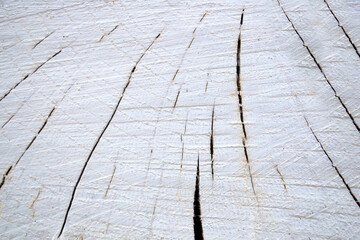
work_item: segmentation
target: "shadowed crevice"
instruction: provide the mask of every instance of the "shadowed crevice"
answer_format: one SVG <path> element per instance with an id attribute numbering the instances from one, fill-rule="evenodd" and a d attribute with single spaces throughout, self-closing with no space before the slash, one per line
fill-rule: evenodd
<path id="1" fill-rule="evenodd" d="M 200 173 L 199 160 L 199 156 L 198 154 L 197 166 L 197 170 L 195 186 L 194 199 L 194 204 L 193 202 L 194 210 L 194 214 L 193 218 L 194 224 L 194 239 L 197 240 L 202 240 L 204 239 L 203 234 L 202 222 L 201 218 L 201 214 L 200 195 Z"/>
<path id="2" fill-rule="evenodd" d="M 211 128 L 210 139 L 210 147 L 211 163 L 211 167 L 212 179 L 214 179 L 214 165 L 213 167 L 214 161 L 214 118 L 215 108 L 215 104 L 213 105 L 212 114 Z"/>

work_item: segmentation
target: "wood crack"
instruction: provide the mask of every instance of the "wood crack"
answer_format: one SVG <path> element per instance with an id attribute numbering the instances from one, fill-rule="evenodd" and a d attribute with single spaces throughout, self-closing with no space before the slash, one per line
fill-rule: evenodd
<path id="1" fill-rule="evenodd" d="M 194 236 L 195 240 L 203 240 L 203 232 L 201 216 L 200 194 L 200 173 L 199 160 L 199 156 L 198 154 L 197 166 L 197 170 L 195 186 L 194 201 L 193 205 L 194 209 L 194 214 L 193 218 L 194 224 Z"/>
<path id="2" fill-rule="evenodd" d="M 245 139 L 247 138 L 246 130 L 244 121 L 243 110 L 243 106 L 242 95 L 241 90 L 242 92 L 241 85 L 241 76 L 240 69 L 241 61 L 240 57 L 241 53 L 241 31 L 243 23 L 244 11 L 244 9 L 242 12 L 240 24 L 240 29 L 238 38 L 237 49 L 237 60 L 236 71 L 237 89 L 238 97 L 240 112 L 240 116 L 243 132 Z"/>
<path id="3" fill-rule="evenodd" d="M 178 68 L 175 73 L 172 79 L 172 83 L 174 81 L 181 67 L 188 50 L 191 46 L 195 38 L 195 33 L 197 29 L 199 24 L 201 23 L 205 16 L 206 16 L 207 12 L 205 12 L 200 20 L 198 24 L 194 29 L 192 33 L 192 38 L 189 44 L 188 43 L 188 47 L 185 50 L 180 61 Z"/>
<path id="4" fill-rule="evenodd" d="M 202 22 L 204 18 L 207 14 L 207 12 L 205 12 L 199 22 L 200 24 Z"/>
<path id="5" fill-rule="evenodd" d="M 52 109 L 45 120 L 42 125 L 38 131 L 38 132 L 33 138 L 26 148 L 25 150 L 16 162 L 14 166 L 14 168 L 15 168 L 22 158 L 26 152 L 31 146 L 36 139 L 42 131 L 46 125 L 49 119 L 53 113 L 55 109 L 55 107 L 52 108 Z"/>
<path id="6" fill-rule="evenodd" d="M 107 197 L 108 192 L 110 188 L 111 184 L 113 180 L 114 175 L 116 171 L 116 166 L 114 163 L 114 166 L 111 178 L 108 185 L 105 193 L 105 197 Z"/>
<path id="7" fill-rule="evenodd" d="M 7 170 L 3 175 L 2 180 L 0 184 L 0 190 L 1 188 L 5 182 L 6 178 L 10 172 L 12 168 L 12 166 L 9 166 Z"/>
<path id="8" fill-rule="evenodd" d="M 14 114 L 12 114 L 10 118 L 3 124 L 1 128 L 4 128 L 13 118 L 22 108 L 25 104 L 34 94 L 33 92 L 26 100 L 22 101 L 22 102 L 19 108 L 16 110 Z"/>
<path id="9" fill-rule="evenodd" d="M 40 68 L 56 56 L 61 53 L 62 49 L 60 50 L 54 54 L 44 62 L 42 63 L 37 67 L 36 68 L 32 73 L 28 74 L 25 76 L 24 76 L 22 80 L 17 83 L 6 92 L 0 99 L 0 101 L 1 101 L 10 94 L 12 90 L 13 90 L 18 86 L 30 76 L 37 72 Z"/>
<path id="10" fill-rule="evenodd" d="M 192 43 L 193 42 L 195 37 L 193 37 L 188 47 L 189 49 L 191 47 Z"/>
<path id="11" fill-rule="evenodd" d="M 173 107 L 173 109 L 176 108 L 177 103 L 180 92 L 180 90 L 179 90 L 176 97 Z"/>
<path id="12" fill-rule="evenodd" d="M 277 165 L 276 164 L 275 168 L 280 177 L 283 184 L 284 190 L 287 191 L 287 187 L 282 174 L 281 173 Z"/>
<path id="13" fill-rule="evenodd" d="M 135 72 L 137 66 L 142 59 L 154 43 L 160 36 L 161 32 L 160 32 L 142 54 L 138 60 L 136 62 L 129 75 L 128 80 L 124 87 L 122 92 L 116 105 L 110 117 L 102 131 L 98 137 L 89 154 L 85 162 L 78 178 L 74 186 L 70 201 L 60 230 L 58 237 L 59 239 L 62 234 L 67 221 L 68 215 L 71 209 L 72 205 L 76 192 L 78 186 L 84 173 L 87 166 L 96 148 L 102 137 L 106 131 L 117 111 L 120 104 L 129 85 L 131 81 L 133 73 Z"/>
<path id="14" fill-rule="evenodd" d="M 11 170 L 15 169 L 15 168 L 27 151 L 31 146 L 42 131 L 46 125 L 53 112 L 55 109 L 55 107 L 53 107 L 53 108 L 50 112 L 40 128 L 37 134 L 35 135 L 27 146 L 25 150 L 18 159 L 15 163 L 15 164 L 10 166 L 7 171 L 3 176 L 2 181 L 0 184 L 0 190 L 5 183 L 7 177 L 11 171 Z"/>
<path id="15" fill-rule="evenodd" d="M 237 88 L 240 118 L 243 132 L 243 136 L 242 140 L 244 152 L 246 160 L 249 175 L 253 192 L 257 200 L 257 195 L 255 189 L 253 177 L 251 169 L 250 162 L 247 150 L 247 146 L 246 142 L 247 138 L 246 129 L 244 121 L 243 106 L 242 96 L 241 81 L 241 57 L 240 59 L 241 53 L 241 32 L 243 24 L 244 18 L 244 9 L 243 8 L 240 21 L 240 27 L 238 39 L 237 44 L 237 55 L 236 76 Z"/>
<path id="16" fill-rule="evenodd" d="M 183 134 L 180 135 L 182 146 L 181 162 L 181 166 L 180 164 L 181 170 L 183 165 L 184 151 L 184 142 L 183 137 L 186 133 L 187 127 L 188 117 L 188 113 L 185 121 L 184 131 Z"/>
<path id="17" fill-rule="evenodd" d="M 342 175 L 337 167 L 338 166 L 335 166 L 333 161 L 318 138 L 310 125 L 306 117 L 304 115 L 305 122 L 306 120 L 307 125 L 311 131 L 314 137 L 320 146 L 323 152 L 326 156 L 330 162 L 332 167 L 334 168 L 338 175 L 341 179 L 348 191 L 351 196 L 359 208 L 360 208 L 360 203 L 356 196 L 355 195 L 352 191 L 350 187 L 343 176 Z"/>
<path id="18" fill-rule="evenodd" d="M 344 34 L 347 38 L 355 51 L 359 58 L 360 56 L 360 54 L 356 46 L 344 28 L 341 24 L 339 20 L 332 10 L 327 1 L 325 0 L 324 1 L 324 2 L 327 6 L 327 7 L 337 22 L 338 25 L 342 30 Z"/>
<path id="19" fill-rule="evenodd" d="M 29 144 L 27 146 L 25 150 L 19 158 L 15 164 L 14 167 L 14 169 L 26 152 L 31 146 L 36 139 L 39 134 L 41 133 L 48 121 L 51 116 L 58 105 L 58 104 L 62 102 L 62 101 L 65 97 L 67 93 L 72 87 L 75 83 L 75 82 L 69 86 L 65 92 L 63 96 L 55 105 L 50 112 L 42 125 L 38 131 L 37 135 L 33 137 Z M 5 183 L 6 177 L 9 173 L 13 166 L 10 166 L 10 170 L 4 175 L 2 181 L 0 185 L 0 190 L 2 186 Z M 25 102 L 24 102 L 20 108 L 15 112 L 7 122 L 8 123 L 13 117 L 21 108 Z M 30 98 L 32 95 L 29 97 Z"/>
<path id="20" fill-rule="evenodd" d="M 12 114 L 8 120 L 3 124 L 1 128 L 4 128 L 12 119 L 16 114 L 17 112 L 16 110 L 16 113 Z M 23 101 L 22 105 L 25 103 Z M 21 106 L 18 110 L 22 107 L 23 106 Z"/>
<path id="21" fill-rule="evenodd" d="M 75 83 L 75 82 L 69 86 L 65 92 L 63 96 L 55 105 L 50 112 L 47 117 L 38 131 L 37 136 L 36 134 L 27 146 L 25 150 L 16 162 L 14 166 L 14 168 L 15 168 L 26 152 L 31 146 L 36 139 L 37 137 L 42 131 L 46 125 L 49 119 L 58 105 L 60 103 L 61 103 L 67 94 L 67 93 L 72 87 Z M 21 108 L 24 105 L 25 101 L 22 106 L 17 110 L 7 122 L 9 122 L 12 118 Z M 1 185 L 0 187 L 1 189 L 2 184 L 3 184 L 5 179 L 3 179 L 3 181 Z M 30 98 L 32 95 L 29 97 Z"/>
<path id="22" fill-rule="evenodd" d="M 295 27 L 293 23 L 282 6 L 279 0 L 277 0 L 278 3 L 284 14 L 291 25 L 295 32 L 298 36 L 302 42 L 303 45 L 307 50 L 309 54 L 312 58 L 320 71 L 328 84 L 334 93 L 335 97 L 337 98 L 344 109 L 351 120 L 353 124 L 360 134 L 360 128 L 356 122 L 352 115 L 345 104 L 344 103 L 340 96 L 337 93 L 337 92 L 327 77 L 323 70 L 321 66 L 313 54 L 308 46 L 306 45 L 304 40 Z"/>
<path id="23" fill-rule="evenodd" d="M 211 128 L 210 139 L 210 147 L 211 163 L 211 170 L 212 178 L 214 181 L 214 165 L 213 167 L 214 161 L 214 116 L 215 108 L 215 104 L 213 105 L 212 114 Z"/>
<path id="24" fill-rule="evenodd" d="M 41 43 L 55 32 L 54 30 L 53 32 L 52 32 L 48 34 L 42 39 L 34 45 L 32 49 L 34 49 Z"/>
<path id="25" fill-rule="evenodd" d="M 29 210 L 30 208 L 33 212 L 32 216 L 34 219 L 35 215 L 35 208 L 34 208 L 36 203 L 37 203 L 38 200 L 42 191 L 42 189 L 39 189 L 39 190 L 35 198 L 32 203 L 29 207 Z"/>
<path id="26" fill-rule="evenodd" d="M 119 26 L 119 24 L 115 26 L 112 30 L 107 33 L 103 34 L 102 37 L 97 41 L 100 42 L 101 42 L 105 36 L 108 36 L 112 34 Z"/>

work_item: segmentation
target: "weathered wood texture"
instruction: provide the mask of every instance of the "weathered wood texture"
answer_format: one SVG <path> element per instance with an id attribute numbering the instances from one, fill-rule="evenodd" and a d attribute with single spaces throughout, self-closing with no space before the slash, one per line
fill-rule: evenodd
<path id="1" fill-rule="evenodd" d="M 360 232 L 360 81 L 360 3 L 356 0 L 334 0 L 182 1 L 176 2 L 157 1 L 0 1 L 0 170 L 1 176 L 0 197 L 0 239 L 297 239 L 358 239 Z"/>

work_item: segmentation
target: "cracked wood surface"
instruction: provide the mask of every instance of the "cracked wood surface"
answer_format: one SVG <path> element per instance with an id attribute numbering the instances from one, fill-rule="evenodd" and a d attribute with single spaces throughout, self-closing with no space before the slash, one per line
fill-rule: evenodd
<path id="1" fill-rule="evenodd" d="M 0 239 L 357 239 L 360 232 L 360 131 L 360 59 L 358 53 L 360 45 L 360 3 L 355 0 L 295 0 L 223 1 L 172 2 L 159 0 L 147 2 L 119 1 L 76 2 L 72 1 L 53 1 L 35 4 L 11 1 L 0 3 L 0 110 Z"/>

